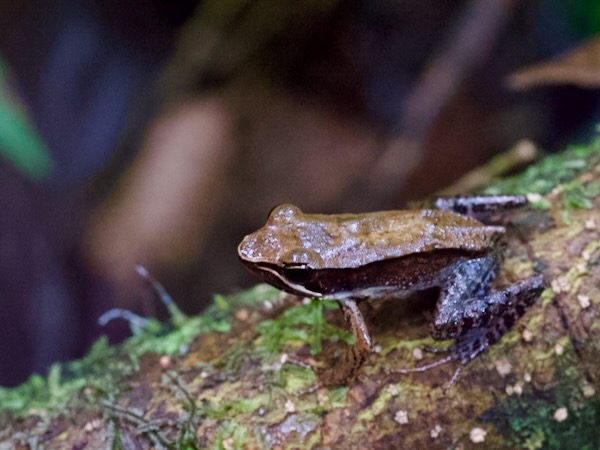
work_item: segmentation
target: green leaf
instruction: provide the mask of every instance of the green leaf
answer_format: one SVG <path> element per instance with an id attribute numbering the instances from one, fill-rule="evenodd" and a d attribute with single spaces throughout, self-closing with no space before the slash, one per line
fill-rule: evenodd
<path id="1" fill-rule="evenodd" d="M 5 77 L 6 67 L 4 61 L 0 59 L 0 155 L 22 173 L 32 179 L 41 179 L 48 176 L 52 169 L 52 162 L 50 154 L 45 144 L 39 136 L 22 106 L 9 95 L 9 87 Z"/>

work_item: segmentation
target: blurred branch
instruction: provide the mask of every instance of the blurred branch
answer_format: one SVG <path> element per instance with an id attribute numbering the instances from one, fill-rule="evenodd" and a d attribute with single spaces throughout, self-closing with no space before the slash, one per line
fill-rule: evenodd
<path id="1" fill-rule="evenodd" d="M 508 78 L 507 83 L 512 90 L 523 90 L 541 86 L 554 85 L 564 85 L 569 84 L 584 88 L 600 88 L 600 37 L 588 41 L 566 53 L 550 60 L 536 63 L 525 67 L 515 72 Z"/>
<path id="2" fill-rule="evenodd" d="M 432 124 L 462 83 L 489 55 L 496 39 L 517 3 L 513 0 L 482 0 L 472 2 L 462 16 L 452 28 L 447 39 L 443 40 L 441 47 L 425 68 L 420 79 L 404 103 L 398 121 L 396 136 L 391 138 L 383 152 L 370 170 L 349 195 L 352 207 L 360 209 L 366 208 L 377 209 L 384 206 L 403 183 L 406 175 L 419 161 L 423 143 Z M 373 199 L 378 199 L 378 204 L 373 204 Z"/>
<path id="3" fill-rule="evenodd" d="M 506 152 L 501 153 L 497 155 L 485 164 L 469 172 L 453 184 L 438 192 L 439 195 L 444 195 L 449 196 L 463 194 L 469 192 L 486 185 L 496 178 L 503 176 L 534 161 L 538 154 L 538 150 L 534 143 L 528 140 L 522 140 Z"/>

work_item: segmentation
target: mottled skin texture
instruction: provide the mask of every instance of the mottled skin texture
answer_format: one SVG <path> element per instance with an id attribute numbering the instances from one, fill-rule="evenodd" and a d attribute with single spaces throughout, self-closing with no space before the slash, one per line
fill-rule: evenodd
<path id="1" fill-rule="evenodd" d="M 502 250 L 501 239 L 505 232 L 504 227 L 485 225 L 473 217 L 456 213 L 453 209 L 481 218 L 500 209 L 516 207 L 527 203 L 523 197 L 514 196 L 495 197 L 470 197 L 438 200 L 435 205 L 441 210 L 392 211 L 362 214 L 323 215 L 305 214 L 293 205 L 283 205 L 274 209 L 264 227 L 245 237 L 238 247 L 239 258 L 251 271 L 270 284 L 297 295 L 332 298 L 338 300 L 355 337 L 355 342 L 341 363 L 324 372 L 322 379 L 327 384 L 341 384 L 353 379 L 371 350 L 372 341 L 357 304 L 360 300 L 404 296 L 406 292 L 434 287 L 441 288 L 430 333 L 436 339 L 456 339 L 446 360 L 458 359 L 465 364 L 486 348 L 499 340 L 537 298 L 543 288 L 542 276 L 533 276 L 497 290 L 490 288 L 502 264 Z"/>

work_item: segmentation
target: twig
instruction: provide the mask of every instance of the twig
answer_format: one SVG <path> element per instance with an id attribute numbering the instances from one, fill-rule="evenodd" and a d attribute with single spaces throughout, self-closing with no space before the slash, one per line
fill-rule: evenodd
<path id="1" fill-rule="evenodd" d="M 442 40 L 443 45 L 427 66 L 417 84 L 402 106 L 397 127 L 397 136 L 391 140 L 366 177 L 351 191 L 352 206 L 376 208 L 383 206 L 403 183 L 408 172 L 407 166 L 414 167 L 420 159 L 421 149 L 426 136 L 434 121 L 465 78 L 488 57 L 496 38 L 517 3 L 513 0 L 473 0 L 468 9 L 452 28 L 447 39 Z"/>

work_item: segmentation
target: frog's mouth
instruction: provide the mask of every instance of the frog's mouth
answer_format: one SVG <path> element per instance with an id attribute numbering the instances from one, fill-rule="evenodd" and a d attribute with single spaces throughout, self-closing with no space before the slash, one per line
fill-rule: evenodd
<path id="1" fill-rule="evenodd" d="M 289 293 L 296 295 L 308 297 L 322 297 L 321 293 L 309 290 L 301 284 L 295 283 L 284 276 L 280 271 L 278 267 L 267 263 L 259 263 L 249 266 L 250 270 L 256 273 L 262 278 L 272 285 Z"/>

